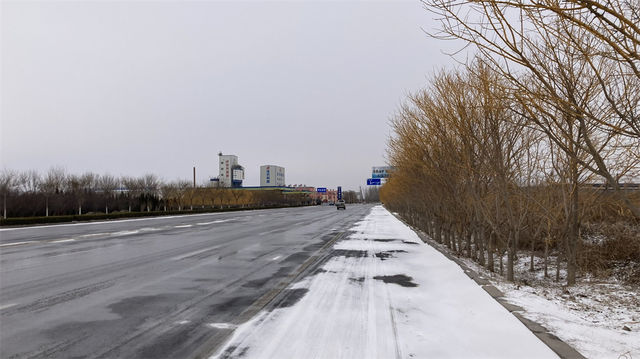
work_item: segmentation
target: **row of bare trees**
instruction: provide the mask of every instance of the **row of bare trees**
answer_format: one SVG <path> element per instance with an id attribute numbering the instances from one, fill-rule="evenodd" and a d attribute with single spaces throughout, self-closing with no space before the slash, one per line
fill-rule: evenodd
<path id="1" fill-rule="evenodd" d="M 535 250 L 545 253 L 545 275 L 549 250 L 556 250 L 567 266 L 567 285 L 575 284 L 582 239 L 581 230 L 586 221 L 624 221 L 637 226 L 640 215 L 638 192 L 630 191 L 622 183 L 638 181 L 640 173 L 640 42 L 638 1 L 542 0 L 531 1 L 491 0 L 456 1 L 428 0 L 423 3 L 440 18 L 442 27 L 437 36 L 464 41 L 476 50 L 474 58 L 458 70 L 441 72 L 433 77 L 425 89 L 412 95 L 393 120 L 395 134 L 389 142 L 389 158 L 396 171 L 381 191 L 381 201 L 403 214 L 411 222 L 426 229 L 436 240 L 494 270 L 496 257 L 501 271 L 506 264 L 506 279 L 514 280 L 514 265 L 519 248 L 531 248 L 531 269 Z M 631 259 L 640 260 L 639 252 Z"/>
<path id="2" fill-rule="evenodd" d="M 264 206 L 306 204 L 311 201 L 303 196 L 284 195 L 278 191 L 261 191 L 253 192 L 204 186 L 194 188 L 190 181 L 180 180 L 165 182 L 152 173 L 138 177 L 103 175 L 89 172 L 79 175 L 68 173 L 62 168 L 52 168 L 43 175 L 33 170 L 21 172 L 6 170 L 0 171 L 0 195 L 2 199 L 2 218 L 97 213 L 155 211 L 176 211 L 210 208 L 218 208 L 236 206 Z"/>

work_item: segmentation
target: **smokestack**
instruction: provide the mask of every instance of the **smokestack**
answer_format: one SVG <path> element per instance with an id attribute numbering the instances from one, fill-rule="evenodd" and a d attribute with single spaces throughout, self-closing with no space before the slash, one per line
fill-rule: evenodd
<path id="1" fill-rule="evenodd" d="M 195 189 L 196 185 L 196 168 L 194 165 L 193 170 L 193 186 Z"/>

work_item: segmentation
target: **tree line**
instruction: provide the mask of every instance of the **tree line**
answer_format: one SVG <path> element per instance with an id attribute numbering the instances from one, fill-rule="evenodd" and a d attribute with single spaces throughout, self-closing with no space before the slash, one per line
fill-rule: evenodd
<path id="1" fill-rule="evenodd" d="M 566 265 L 567 285 L 575 284 L 579 269 L 590 268 L 598 261 L 600 269 L 617 261 L 640 261 L 640 192 L 632 185 L 640 180 L 640 1 L 543 0 L 527 1 L 493 0 L 456 1 L 446 0 L 427 0 L 422 3 L 441 20 L 438 38 L 461 40 L 475 51 L 471 60 L 453 70 L 444 70 L 434 75 L 425 88 L 411 95 L 392 120 L 393 134 L 388 145 L 388 157 L 395 170 L 380 192 L 381 200 L 390 208 L 402 214 L 409 222 L 426 230 L 435 240 L 493 270 L 499 269 L 511 281 L 515 280 L 514 267 L 520 249 L 531 250 L 530 270 L 534 269 L 534 253 L 544 257 L 545 277 L 551 251 Z M 556 264 L 556 279 L 561 266 Z"/>
<path id="2" fill-rule="evenodd" d="M 51 168 L 44 175 L 34 170 L 18 172 L 5 169 L 0 174 L 0 195 L 2 199 L 2 218 L 15 217 L 78 215 L 93 213 L 174 211 L 214 208 L 254 206 L 295 205 L 311 204 L 311 200 L 302 193 L 284 194 L 280 191 L 251 191 L 235 189 L 210 187 L 206 185 L 194 187 L 192 182 L 186 180 L 164 181 L 154 174 L 147 174 L 139 177 L 125 176 L 118 177 L 108 174 L 100 174 L 89 172 L 80 175 L 69 173 L 62 168 Z"/>

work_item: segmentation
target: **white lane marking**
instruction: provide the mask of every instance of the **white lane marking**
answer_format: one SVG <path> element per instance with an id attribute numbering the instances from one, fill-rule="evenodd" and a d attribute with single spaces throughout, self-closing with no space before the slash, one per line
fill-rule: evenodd
<path id="1" fill-rule="evenodd" d="M 20 242 L 16 242 L 12 243 L 0 244 L 0 247 L 13 246 L 26 244 L 33 243 L 37 243 L 40 241 L 24 241 Z"/>
<path id="2" fill-rule="evenodd" d="M 190 217 L 209 216 L 216 216 L 228 214 L 228 212 L 219 212 L 217 213 L 213 213 L 193 214 L 173 216 L 161 216 L 145 218 L 123 219 L 119 220 L 79 223 L 57 224 L 53 225 L 31 226 L 26 227 L 4 228 L 0 228 L 0 232 L 7 231 L 15 231 L 32 229 L 49 228 L 54 227 L 77 226 L 82 226 L 100 224 L 117 224 L 125 222 L 156 220 L 170 219 Z M 255 212 L 261 210 L 249 210 L 245 211 L 242 211 L 242 213 L 250 213 Z"/>
<path id="3" fill-rule="evenodd" d="M 2 310 L 10 308 L 14 306 L 18 305 L 18 303 L 9 303 L 11 304 L 0 305 L 0 310 Z"/>
<path id="4" fill-rule="evenodd" d="M 273 260 L 275 260 L 273 261 L 277 260 L 283 256 L 279 255 L 271 259 Z"/>
<path id="5" fill-rule="evenodd" d="M 219 248 L 221 246 L 213 246 L 215 247 L 211 247 L 196 251 L 192 252 L 182 255 L 170 258 L 172 259 L 170 260 L 180 260 L 199 254 L 215 249 Z"/>
<path id="6" fill-rule="evenodd" d="M 212 328 L 221 329 L 235 329 L 237 326 L 233 324 L 229 323 L 208 323 L 207 325 Z"/>
<path id="7" fill-rule="evenodd" d="M 138 230 L 146 232 L 157 231 L 164 229 L 162 228 L 167 228 L 165 227 L 145 227 Z"/>
<path id="8" fill-rule="evenodd" d="M 209 222 L 205 222 L 197 223 L 197 225 L 207 225 L 211 224 L 222 223 L 230 221 L 235 219 L 237 218 L 231 218 L 233 219 L 217 220 Z"/>
<path id="9" fill-rule="evenodd" d="M 282 230 L 283 229 L 279 228 L 277 229 L 276 229 L 260 233 L 258 234 L 261 236 L 268 234 L 274 233 Z"/>
<path id="10" fill-rule="evenodd" d="M 48 243 L 59 243 L 72 242 L 76 240 L 72 238 L 71 238 L 69 239 L 63 239 L 51 241 Z"/>
<path id="11" fill-rule="evenodd" d="M 179 225 L 173 227 L 175 228 L 188 228 L 194 226 L 190 224 L 188 225 Z"/>
<path id="12" fill-rule="evenodd" d="M 124 231 L 114 232 L 110 233 L 111 236 L 123 236 L 127 235 L 136 234 L 140 232 L 139 230 L 132 230 L 128 231 Z"/>
<path id="13" fill-rule="evenodd" d="M 108 235 L 111 233 L 92 233 L 94 234 L 90 234 L 80 235 L 79 238 L 89 238 L 99 236 Z"/>
<path id="14" fill-rule="evenodd" d="M 191 322 L 188 320 L 183 320 L 181 321 L 176 322 L 176 324 L 181 325 L 187 324 Z"/>

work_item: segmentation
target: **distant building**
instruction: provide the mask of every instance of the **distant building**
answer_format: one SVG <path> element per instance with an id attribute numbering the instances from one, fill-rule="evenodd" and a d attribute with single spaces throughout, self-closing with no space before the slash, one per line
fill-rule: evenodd
<path id="1" fill-rule="evenodd" d="M 217 182 L 217 186 L 222 187 L 242 187 L 242 182 L 244 179 L 244 168 L 238 164 L 238 157 L 234 155 L 223 155 L 220 151 L 219 156 L 219 175 L 217 179 L 212 179 L 212 182 Z"/>
<path id="2" fill-rule="evenodd" d="M 272 187 L 270 186 L 280 187 L 285 186 L 285 168 L 280 166 L 272 165 L 264 165 L 260 167 L 260 186 L 265 187 Z"/>

